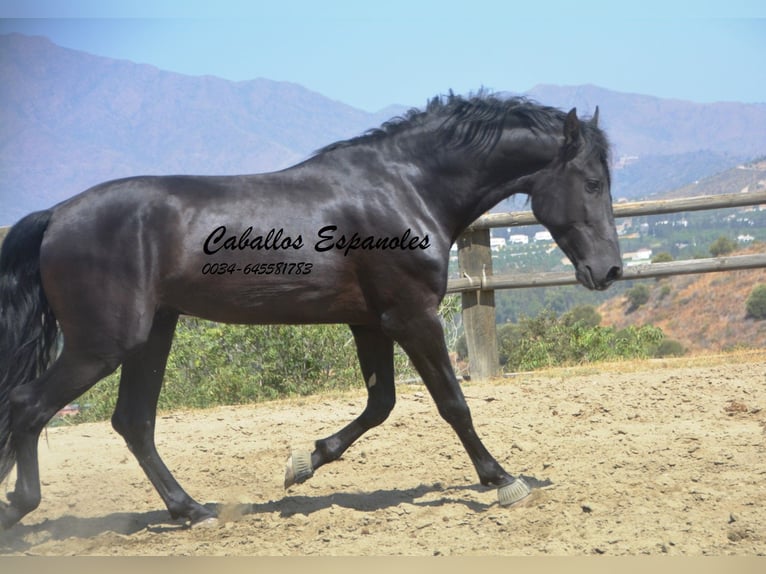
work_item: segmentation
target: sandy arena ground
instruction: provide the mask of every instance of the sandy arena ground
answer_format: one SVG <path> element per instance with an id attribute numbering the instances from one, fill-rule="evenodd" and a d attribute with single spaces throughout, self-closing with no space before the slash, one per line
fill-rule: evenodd
<path id="1" fill-rule="evenodd" d="M 328 436 L 362 411 L 365 390 L 338 395 L 161 415 L 158 421 L 158 448 L 176 477 L 196 500 L 219 506 L 221 518 L 217 526 L 194 528 L 172 521 L 159 498 L 120 439 L 107 423 L 50 428 L 40 441 L 43 500 L 41 506 L 11 530 L 0 533 L 0 554 L 67 555 L 628 555 L 765 555 L 766 543 L 766 352 L 724 357 L 605 365 L 518 375 L 486 384 L 466 383 L 464 387 L 478 431 L 488 448 L 511 473 L 523 475 L 538 487 L 523 504 L 507 509 L 496 504 L 496 491 L 480 487 L 467 455 L 421 385 L 399 386 L 399 403 L 388 421 L 362 438 L 337 462 L 320 469 L 310 481 L 283 491 L 284 463 L 292 447 L 309 448 L 315 438 Z"/>

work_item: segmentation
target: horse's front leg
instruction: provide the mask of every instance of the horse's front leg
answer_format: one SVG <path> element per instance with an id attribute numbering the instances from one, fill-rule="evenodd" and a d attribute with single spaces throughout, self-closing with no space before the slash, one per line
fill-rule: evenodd
<path id="1" fill-rule="evenodd" d="M 355 339 L 359 361 L 368 392 L 368 398 L 366 407 L 359 417 L 342 429 L 329 437 L 316 441 L 313 453 L 297 451 L 293 452 L 287 463 L 285 482 L 285 488 L 309 479 L 317 469 L 327 463 L 336 460 L 360 437 L 368 430 L 384 422 L 393 408 L 395 403 L 394 369 L 393 364 L 393 341 L 376 328 L 353 326 L 351 328 Z"/>
<path id="2" fill-rule="evenodd" d="M 484 446 L 473 425 L 471 414 L 451 364 L 437 310 L 433 310 L 415 315 L 409 312 L 390 312 L 385 316 L 384 330 L 401 345 L 414 364 L 436 404 L 440 414 L 451 426 L 463 444 L 478 474 L 481 484 L 498 487 L 498 499 L 502 505 L 511 505 L 530 494 L 530 489 L 521 478 L 516 478 L 506 472 Z"/>

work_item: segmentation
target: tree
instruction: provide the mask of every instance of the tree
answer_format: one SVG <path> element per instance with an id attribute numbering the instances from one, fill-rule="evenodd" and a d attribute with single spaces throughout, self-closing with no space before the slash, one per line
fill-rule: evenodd
<path id="1" fill-rule="evenodd" d="M 709 249 L 710 252 L 713 257 L 719 257 L 733 252 L 737 247 L 737 242 L 725 236 L 721 236 L 712 243 Z"/>
<path id="2" fill-rule="evenodd" d="M 602 317 L 592 305 L 578 305 L 567 313 L 563 315 L 562 319 L 567 326 L 571 326 L 578 323 L 587 328 L 597 327 L 601 322 Z"/>
<path id="3" fill-rule="evenodd" d="M 686 350 L 679 341 L 671 339 L 663 339 L 658 345 L 654 353 L 654 357 L 664 357 L 681 356 L 685 354 Z"/>
<path id="4" fill-rule="evenodd" d="M 758 320 L 766 319 L 766 284 L 760 284 L 755 286 L 746 302 L 746 318 L 752 318 Z"/>
<path id="5" fill-rule="evenodd" d="M 648 302 L 650 297 L 650 290 L 645 284 L 638 284 L 627 291 L 626 295 L 630 304 L 628 310 L 629 313 L 634 311 L 644 304 Z"/>

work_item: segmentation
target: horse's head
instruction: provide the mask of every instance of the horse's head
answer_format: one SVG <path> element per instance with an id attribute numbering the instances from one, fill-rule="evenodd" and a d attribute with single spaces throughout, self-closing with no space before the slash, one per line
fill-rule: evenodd
<path id="1" fill-rule="evenodd" d="M 614 221 L 610 188 L 610 176 L 607 162 L 608 146 L 605 136 L 597 127 L 598 108 L 590 121 L 581 122 L 576 115 L 576 110 L 572 109 L 565 118 L 563 140 L 556 159 L 536 177 L 530 194 L 533 212 L 537 218 L 551 233 L 556 242 L 575 266 L 577 280 L 589 289 L 604 290 L 622 275 L 622 260 Z"/>

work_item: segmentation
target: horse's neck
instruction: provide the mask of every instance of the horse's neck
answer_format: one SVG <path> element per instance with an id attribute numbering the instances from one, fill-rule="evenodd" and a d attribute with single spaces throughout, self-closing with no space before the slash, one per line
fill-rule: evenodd
<path id="1" fill-rule="evenodd" d="M 441 163 L 441 169 L 437 166 L 434 171 L 435 185 L 429 185 L 425 192 L 441 196 L 436 201 L 441 205 L 445 222 L 449 225 L 453 234 L 458 235 L 477 218 L 505 199 L 517 193 L 530 193 L 531 183 L 539 172 L 553 160 L 558 147 L 556 138 L 533 134 L 527 130 L 515 130 L 515 134 L 506 134 L 486 158 L 473 157 L 470 151 L 463 152 L 462 156 L 456 152 L 454 156 Z"/>

